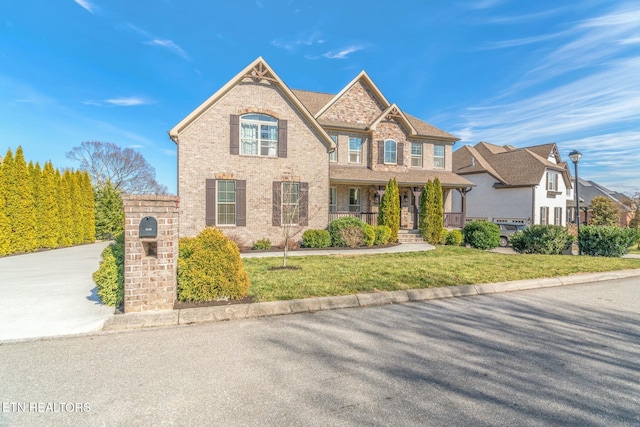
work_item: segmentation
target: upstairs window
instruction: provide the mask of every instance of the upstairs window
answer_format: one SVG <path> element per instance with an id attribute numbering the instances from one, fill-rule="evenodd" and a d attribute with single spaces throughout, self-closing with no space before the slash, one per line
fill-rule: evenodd
<path id="1" fill-rule="evenodd" d="M 445 167 L 445 149 L 444 145 L 435 145 L 434 148 L 434 168 L 437 169 L 444 169 Z"/>
<path id="2" fill-rule="evenodd" d="M 358 137 L 349 137 L 349 163 L 358 163 L 358 164 L 362 163 L 362 139 Z"/>
<path id="3" fill-rule="evenodd" d="M 336 145 L 336 147 L 334 151 L 332 152 L 330 152 L 329 157 L 330 162 L 337 162 L 338 160 L 337 156 L 338 148 L 337 146 L 338 142 L 338 136 L 336 135 L 330 135 L 331 139 L 333 140 Z"/>
<path id="4" fill-rule="evenodd" d="M 558 191 L 558 174 L 554 172 L 547 172 L 546 176 L 547 178 L 547 191 Z"/>
<path id="5" fill-rule="evenodd" d="M 423 165 L 422 148 L 423 148 L 421 143 L 411 143 L 411 166 L 421 168 Z"/>
<path id="6" fill-rule="evenodd" d="M 246 114 L 240 117 L 240 127 L 241 131 L 240 140 L 240 154 L 247 155 L 254 155 L 272 157 L 278 157 L 278 121 L 276 118 L 262 114 Z"/>
<path id="7" fill-rule="evenodd" d="M 397 164 L 397 145 L 396 141 L 392 140 L 386 140 L 384 143 L 384 164 Z"/>

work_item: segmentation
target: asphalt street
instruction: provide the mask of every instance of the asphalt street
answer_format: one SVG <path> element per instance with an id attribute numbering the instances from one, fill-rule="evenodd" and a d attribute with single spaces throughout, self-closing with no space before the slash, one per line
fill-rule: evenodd
<path id="1" fill-rule="evenodd" d="M 257 426 L 397 425 L 444 426 L 636 426 L 640 424 L 640 282 L 634 278 L 621 280 L 499 294 L 245 320 L 0 344 L 0 425 L 30 426 L 47 425 L 182 426 L 186 425 Z"/>

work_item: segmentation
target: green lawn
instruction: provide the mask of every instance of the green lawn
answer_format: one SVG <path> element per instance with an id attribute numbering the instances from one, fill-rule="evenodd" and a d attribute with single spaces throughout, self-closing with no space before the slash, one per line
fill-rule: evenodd
<path id="1" fill-rule="evenodd" d="M 251 279 L 250 295 L 257 301 L 268 301 L 351 294 L 362 292 L 385 291 L 473 284 L 558 276 L 587 272 L 600 272 L 625 269 L 640 268 L 640 259 L 631 259 L 578 256 L 520 255 L 506 255 L 459 247 L 441 246 L 432 251 L 413 253 L 366 255 L 289 257 L 287 265 L 301 268 L 297 270 L 269 270 L 269 268 L 281 266 L 282 258 L 258 258 L 244 259 L 245 268 Z"/>

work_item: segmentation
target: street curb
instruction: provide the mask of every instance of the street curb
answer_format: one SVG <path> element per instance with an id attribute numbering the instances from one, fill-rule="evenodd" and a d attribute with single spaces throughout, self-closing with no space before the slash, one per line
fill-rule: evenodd
<path id="1" fill-rule="evenodd" d="M 218 306 L 114 315 L 105 322 L 102 331 L 108 331 L 147 328 L 152 327 L 195 324 L 222 321 L 259 318 L 298 313 L 311 313 L 324 310 L 376 306 L 410 302 L 491 294 L 596 282 L 633 277 L 640 277 L 640 268 L 600 273 L 583 273 L 569 276 L 469 285 L 384 292 L 360 293 L 355 295 L 335 296 L 245 304 Z"/>

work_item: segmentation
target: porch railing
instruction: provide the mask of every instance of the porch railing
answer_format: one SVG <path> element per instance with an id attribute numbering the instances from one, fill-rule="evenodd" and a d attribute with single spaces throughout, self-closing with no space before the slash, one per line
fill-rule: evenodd
<path id="1" fill-rule="evenodd" d="M 444 212 L 444 228 L 463 228 L 465 224 L 465 214 L 462 212 Z"/>
<path id="2" fill-rule="evenodd" d="M 377 225 L 378 217 L 378 212 L 360 212 L 338 211 L 329 213 L 329 222 L 342 217 L 355 217 L 370 225 L 375 226 Z M 465 217 L 464 213 L 458 212 L 444 212 L 444 227 L 449 228 L 464 228 Z"/>
<path id="3" fill-rule="evenodd" d="M 360 219 L 364 222 L 370 225 L 375 226 L 377 225 L 378 217 L 378 212 L 361 212 L 339 211 L 334 212 L 329 212 L 329 222 L 339 218 L 348 217 L 355 217 Z"/>

